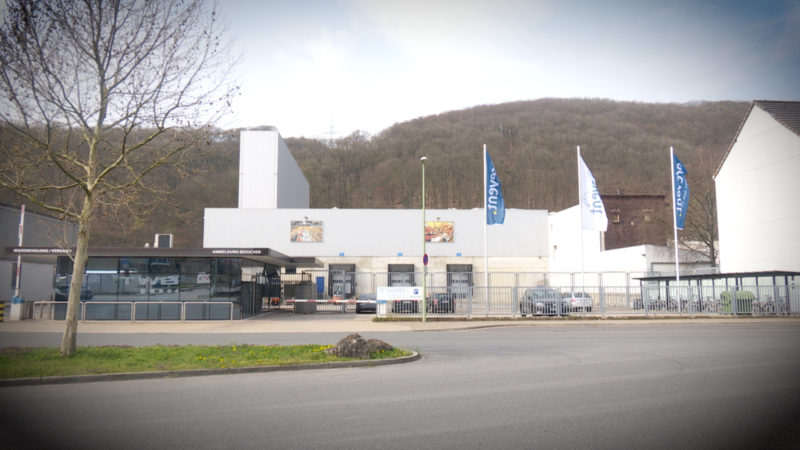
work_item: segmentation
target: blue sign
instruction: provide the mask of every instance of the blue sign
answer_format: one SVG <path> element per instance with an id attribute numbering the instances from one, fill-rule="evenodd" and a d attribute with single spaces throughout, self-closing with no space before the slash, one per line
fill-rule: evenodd
<path id="1" fill-rule="evenodd" d="M 681 161 L 673 154 L 674 199 L 675 217 L 675 225 L 678 230 L 683 230 L 686 215 L 688 208 L 690 191 L 686 177 L 688 172 Z"/>
<path id="2" fill-rule="evenodd" d="M 503 224 L 505 213 L 504 201 L 501 189 L 501 184 L 498 177 L 490 156 L 488 152 L 485 152 L 486 158 L 487 176 L 485 188 L 486 188 L 486 219 L 488 225 L 497 224 Z"/>

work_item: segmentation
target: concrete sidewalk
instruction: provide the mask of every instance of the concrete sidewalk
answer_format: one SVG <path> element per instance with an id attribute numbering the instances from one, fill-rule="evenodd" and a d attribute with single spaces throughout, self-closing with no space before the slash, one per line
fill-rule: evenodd
<path id="1" fill-rule="evenodd" d="M 79 333 L 259 333 L 313 333 L 336 332 L 347 333 L 354 332 L 437 331 L 507 326 L 531 326 L 535 327 L 568 326 L 596 326 L 658 324 L 751 323 L 795 323 L 800 326 L 800 317 L 702 317 L 692 318 L 616 317 L 604 319 L 594 318 L 572 318 L 568 319 L 550 318 L 440 319 L 432 318 L 423 324 L 419 319 L 374 322 L 375 315 L 367 314 L 362 315 L 334 313 L 296 314 L 284 311 L 275 311 L 244 320 L 228 321 L 202 321 L 181 323 L 173 321 L 140 321 L 133 323 L 126 321 L 78 322 Z M 64 332 L 64 321 L 26 321 L 0 323 L 0 332 Z"/>

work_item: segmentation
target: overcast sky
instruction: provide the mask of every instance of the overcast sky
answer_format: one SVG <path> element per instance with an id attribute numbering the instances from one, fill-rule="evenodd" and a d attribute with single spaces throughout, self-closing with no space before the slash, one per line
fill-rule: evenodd
<path id="1" fill-rule="evenodd" d="M 222 125 L 227 127 L 276 126 L 284 137 L 312 137 L 345 136 L 358 129 L 374 134 L 398 122 L 478 105 L 549 97 L 570 98 L 599 98 L 647 102 L 686 102 L 702 100 L 800 100 L 800 0 L 705 1 L 683 0 L 580 1 L 576 0 L 492 0 L 488 1 L 386 0 L 223 0 L 220 7 L 234 37 L 234 50 L 244 55 L 237 69 L 242 91 L 233 104 L 234 112 Z"/>

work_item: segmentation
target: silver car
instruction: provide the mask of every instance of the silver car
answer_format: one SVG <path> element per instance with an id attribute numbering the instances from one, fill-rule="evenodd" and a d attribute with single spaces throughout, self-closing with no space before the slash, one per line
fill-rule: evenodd
<path id="1" fill-rule="evenodd" d="M 592 311 L 593 301 L 590 295 L 584 292 L 567 292 L 563 294 L 564 306 L 570 311 L 583 311 L 590 312 Z"/>

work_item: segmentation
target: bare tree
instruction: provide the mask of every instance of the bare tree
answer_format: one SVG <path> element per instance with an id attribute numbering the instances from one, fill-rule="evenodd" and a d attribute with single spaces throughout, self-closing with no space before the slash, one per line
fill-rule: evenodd
<path id="1" fill-rule="evenodd" d="M 6 0 L 6 12 L 0 31 L 0 136 L 3 156 L 0 166 L 0 187 L 11 190 L 25 200 L 79 224 L 61 353 L 67 356 L 75 351 L 82 276 L 86 265 L 91 221 L 98 207 L 128 205 L 147 187 L 148 176 L 179 166 L 181 159 L 201 141 L 202 133 L 186 131 L 204 129 L 226 111 L 229 99 L 236 89 L 225 78 L 231 66 L 229 50 L 213 5 L 205 1 L 75 0 Z"/>
<path id="2" fill-rule="evenodd" d="M 709 150 L 699 151 L 695 158 L 692 170 L 696 175 L 691 180 L 691 197 L 685 223 L 684 233 L 680 233 L 680 240 L 682 244 L 700 255 L 716 267 L 718 248 L 718 236 L 715 185 L 711 175 L 718 164 L 720 158 L 715 155 Z"/>

